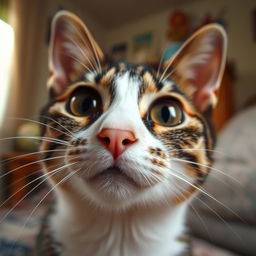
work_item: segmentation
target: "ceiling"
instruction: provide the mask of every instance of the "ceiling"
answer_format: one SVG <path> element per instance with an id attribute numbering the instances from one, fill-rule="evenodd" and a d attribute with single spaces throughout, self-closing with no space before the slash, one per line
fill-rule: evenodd
<path id="1" fill-rule="evenodd" d="M 196 0 L 77 0 L 78 5 L 82 8 L 86 10 L 87 13 L 90 13 L 91 17 L 95 19 L 99 24 L 107 28 L 112 28 L 117 26 L 123 24 L 127 23 L 148 15 L 156 13 L 165 9 L 176 8 L 182 4 L 187 2 L 191 2 Z"/>

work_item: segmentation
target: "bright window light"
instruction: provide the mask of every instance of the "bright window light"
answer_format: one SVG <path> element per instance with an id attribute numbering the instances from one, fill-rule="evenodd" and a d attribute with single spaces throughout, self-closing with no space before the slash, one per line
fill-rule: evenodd
<path id="1" fill-rule="evenodd" d="M 12 27 L 0 19 L 0 128 L 2 127 L 4 114 L 6 109 L 7 101 L 8 94 L 10 85 L 10 77 L 12 53 L 13 53 L 14 33 Z"/>

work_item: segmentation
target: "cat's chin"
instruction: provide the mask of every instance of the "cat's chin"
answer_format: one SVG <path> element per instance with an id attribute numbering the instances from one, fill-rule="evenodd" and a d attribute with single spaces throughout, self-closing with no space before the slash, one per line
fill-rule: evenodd
<path id="1" fill-rule="evenodd" d="M 110 167 L 93 176 L 88 179 L 88 182 L 100 187 L 101 188 L 108 186 L 116 185 L 120 183 L 124 185 L 126 184 L 134 187 L 135 188 L 141 188 L 141 187 L 135 180 L 130 177 L 118 167 L 114 166 L 115 167 Z"/>
<path id="2" fill-rule="evenodd" d="M 110 167 L 91 177 L 86 180 L 87 185 L 89 186 L 91 191 L 95 194 L 97 198 L 103 200 L 109 204 L 119 204 L 125 200 L 128 200 L 132 198 L 137 194 L 143 189 L 138 183 L 122 171 L 117 167 Z"/>

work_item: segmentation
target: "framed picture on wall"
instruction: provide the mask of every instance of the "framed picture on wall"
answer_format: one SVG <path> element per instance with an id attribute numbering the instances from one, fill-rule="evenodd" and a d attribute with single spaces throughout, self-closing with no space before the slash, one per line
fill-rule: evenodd
<path id="1" fill-rule="evenodd" d="M 150 56 L 151 52 L 152 52 L 153 36 L 152 32 L 148 32 L 143 34 L 135 36 L 133 39 L 132 52 L 132 58 L 134 62 L 141 63 L 146 62 Z"/>
<path id="2" fill-rule="evenodd" d="M 110 53 L 110 59 L 112 62 L 116 62 L 122 60 L 126 60 L 127 50 L 127 44 L 125 43 L 120 43 L 116 44 L 111 48 Z"/>

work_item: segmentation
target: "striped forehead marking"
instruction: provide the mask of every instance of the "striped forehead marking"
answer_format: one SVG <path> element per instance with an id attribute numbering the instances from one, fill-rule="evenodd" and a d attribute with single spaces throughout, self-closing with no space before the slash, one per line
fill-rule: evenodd
<path id="1" fill-rule="evenodd" d="M 156 82 L 156 81 L 153 77 L 149 72 L 145 72 L 142 78 L 143 80 L 143 93 L 157 93 L 159 91 L 159 87 Z"/>
<path id="2" fill-rule="evenodd" d="M 116 74 L 116 69 L 117 68 L 113 67 L 109 70 L 102 76 L 100 82 L 99 80 L 99 85 L 104 86 L 109 86 L 112 82 Z"/>
<path id="3" fill-rule="evenodd" d="M 132 76 L 130 72 L 128 71 L 127 71 L 123 73 L 118 73 L 113 81 L 116 95 L 118 98 L 118 100 L 129 98 L 131 96 L 136 99 L 138 98 L 138 94 L 139 88 L 141 83 L 139 78 L 135 76 Z"/>
<path id="4" fill-rule="evenodd" d="M 166 81 L 163 83 L 158 81 L 158 79 L 153 75 L 152 70 L 142 65 L 131 65 L 121 62 L 111 67 L 106 70 L 102 74 L 88 73 L 84 75 L 84 79 L 90 82 L 95 84 L 95 86 L 104 87 L 110 91 L 111 96 L 112 100 L 114 95 L 118 87 L 113 84 L 117 83 L 119 86 L 124 87 L 124 80 L 120 85 L 116 82 L 125 74 L 127 74 L 126 84 L 136 80 L 139 87 L 138 101 L 140 101 L 141 97 L 146 94 L 154 95 L 160 92 L 164 94 L 165 93 L 177 92 L 181 94 L 175 85 L 175 83 L 170 80 Z M 127 89 L 130 87 L 128 85 Z"/>

